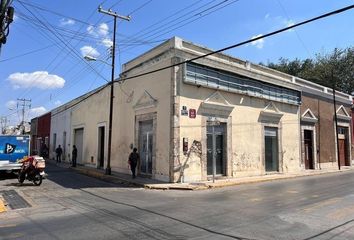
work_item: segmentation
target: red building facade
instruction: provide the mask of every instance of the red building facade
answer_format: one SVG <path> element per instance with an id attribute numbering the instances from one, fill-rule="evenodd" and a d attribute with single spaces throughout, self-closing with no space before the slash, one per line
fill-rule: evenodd
<path id="1" fill-rule="evenodd" d="M 49 140 L 50 136 L 51 113 L 50 112 L 38 117 L 31 120 L 31 150 L 32 154 L 38 154 L 44 157 L 47 157 L 48 153 Z"/>

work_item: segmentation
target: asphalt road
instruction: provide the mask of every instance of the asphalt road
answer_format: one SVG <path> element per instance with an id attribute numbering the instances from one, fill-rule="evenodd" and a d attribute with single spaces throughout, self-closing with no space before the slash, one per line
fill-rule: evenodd
<path id="1" fill-rule="evenodd" d="M 148 190 L 109 183 L 78 174 L 72 170 L 50 166 L 47 170 L 49 176 L 40 187 L 35 187 L 29 182 L 23 186 L 19 186 L 16 179 L 7 177 L 0 178 L 0 191 L 14 190 L 29 203 L 30 207 L 0 213 L 0 239 L 140 239 L 283 239 L 306 240 L 354 239 L 354 171 L 293 179 L 242 185 L 220 189 L 200 191 L 172 191 Z"/>

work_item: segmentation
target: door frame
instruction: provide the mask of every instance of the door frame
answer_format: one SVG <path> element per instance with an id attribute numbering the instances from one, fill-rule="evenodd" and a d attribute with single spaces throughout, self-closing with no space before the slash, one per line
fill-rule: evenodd
<path id="1" fill-rule="evenodd" d="M 221 176 L 226 176 L 227 174 L 227 123 L 220 122 L 220 125 L 223 125 L 223 134 L 219 134 L 215 133 L 214 128 L 213 128 L 213 132 L 211 133 L 212 139 L 213 157 L 212 162 L 213 166 L 215 163 L 215 171 L 216 169 L 216 158 L 215 154 L 216 146 L 216 135 L 223 136 L 223 141 L 222 146 L 223 144 L 222 151 L 223 151 L 222 156 L 223 156 L 222 163 L 222 172 L 221 174 L 215 173 L 215 176 L 220 177 Z M 214 173 L 210 174 L 209 175 L 207 171 L 207 177 L 209 177 L 214 176 Z M 207 170 L 208 168 L 208 155 L 206 156 L 207 158 Z M 207 130 L 207 140 L 209 135 Z M 207 128 L 209 127 L 215 127 L 213 126 L 208 126 L 207 124 Z M 206 143 L 206 147 L 208 150 L 208 147 Z"/>
<path id="2" fill-rule="evenodd" d="M 261 132 L 261 145 L 262 143 L 261 152 L 261 156 L 263 168 L 262 169 L 263 174 L 283 173 L 283 160 L 282 151 L 283 153 L 282 146 L 282 131 L 281 124 L 279 123 L 268 123 L 262 122 L 261 127 L 262 127 Z M 265 128 L 267 128 L 267 127 L 271 128 L 275 128 L 277 129 L 278 151 L 278 171 L 272 171 L 270 172 L 266 171 L 266 167 L 265 145 Z"/>
<path id="3" fill-rule="evenodd" d="M 140 122 L 149 121 L 153 120 L 152 121 L 153 125 L 152 132 L 153 143 L 152 150 L 152 172 L 151 174 L 141 173 L 140 168 L 140 166 L 137 166 L 137 170 L 138 174 L 141 174 L 145 176 L 155 178 L 155 175 L 157 171 L 156 160 L 156 145 L 157 139 L 156 141 L 157 118 L 157 114 L 156 112 L 152 112 L 150 113 L 140 114 L 135 116 L 135 133 L 134 146 L 138 148 L 138 152 L 140 152 L 139 145 Z"/>
<path id="4" fill-rule="evenodd" d="M 78 151 L 81 151 L 81 158 L 82 158 L 80 163 L 78 158 L 79 154 L 77 154 L 77 165 L 84 165 L 87 163 L 85 162 L 84 161 L 84 153 L 83 149 L 85 144 L 84 139 L 85 141 L 85 125 L 83 124 L 79 124 L 81 125 L 75 125 L 72 129 L 72 142 L 71 151 L 72 153 L 72 149 L 73 145 L 78 145 L 75 142 L 76 136 L 75 131 L 78 130 L 83 130 L 82 145 L 82 149 L 80 150 L 78 147 Z M 72 156 L 71 157 L 72 159 Z"/>
<path id="5" fill-rule="evenodd" d="M 351 148 L 352 144 L 351 139 L 351 128 L 350 123 L 352 122 L 346 122 L 338 120 L 338 127 L 343 127 L 347 129 L 347 134 L 346 139 L 348 139 L 346 142 L 346 146 L 347 152 L 346 152 L 349 164 L 348 166 L 352 166 L 352 153 Z M 334 144 L 335 151 L 335 155 L 337 163 L 338 163 L 339 159 L 338 158 L 337 141 L 336 134 L 336 130 L 335 121 L 334 124 L 334 130 L 335 146 Z"/>
<path id="6" fill-rule="evenodd" d="M 314 169 L 319 169 L 320 167 L 317 158 L 317 140 L 316 129 L 315 125 L 311 125 L 301 124 L 301 160 L 302 168 L 305 169 L 306 169 L 305 164 L 305 147 L 304 134 L 305 130 L 309 130 L 313 132 L 312 138 L 313 156 Z M 307 170 L 311 170 L 313 169 L 309 169 Z"/>
<path id="7" fill-rule="evenodd" d="M 106 122 L 100 122 L 102 123 L 98 123 L 96 127 L 97 127 L 97 132 L 96 145 L 97 149 L 96 156 L 96 168 L 101 168 L 99 164 L 99 147 L 100 127 L 104 127 L 104 147 L 104 153 L 103 166 L 102 168 L 106 169 L 107 160 L 106 162 L 108 150 L 108 141 L 107 130 L 107 126 Z"/>
<path id="8" fill-rule="evenodd" d="M 226 146 L 223 150 L 224 152 L 225 170 L 224 168 L 225 173 L 221 177 L 230 177 L 236 174 L 235 169 L 233 169 L 232 158 L 232 150 L 233 146 L 232 137 L 232 116 L 223 116 L 219 115 L 215 116 L 207 115 L 202 115 L 201 134 L 202 138 L 201 140 L 202 146 L 207 146 L 207 123 L 211 118 L 216 121 L 218 121 L 222 124 L 225 124 L 225 128 Z M 208 179 L 207 168 L 207 147 L 202 147 L 201 166 L 201 181 L 208 180 Z"/>

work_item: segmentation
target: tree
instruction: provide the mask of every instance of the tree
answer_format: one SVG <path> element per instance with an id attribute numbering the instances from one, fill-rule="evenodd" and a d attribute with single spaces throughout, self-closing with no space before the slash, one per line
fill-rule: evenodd
<path id="1" fill-rule="evenodd" d="M 302 60 L 296 59 L 291 61 L 287 59 L 281 58 L 279 59 L 278 63 L 268 63 L 267 66 L 269 67 L 313 82 L 332 88 L 334 83 L 335 83 L 337 90 L 350 94 L 354 91 L 354 47 L 347 47 L 349 48 L 341 49 L 335 48 L 331 53 L 325 54 L 316 54 L 315 59 L 308 59 Z M 332 71 L 333 73 L 333 81 L 332 78 Z"/>

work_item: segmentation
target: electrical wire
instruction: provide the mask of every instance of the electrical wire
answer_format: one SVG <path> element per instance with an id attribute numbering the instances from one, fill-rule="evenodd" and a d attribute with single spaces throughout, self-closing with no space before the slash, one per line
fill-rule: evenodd
<path id="1" fill-rule="evenodd" d="M 300 36 L 297 30 L 295 28 L 294 31 L 299 41 L 307 53 L 309 57 L 313 55 L 314 54 L 311 54 L 309 50 Z M 286 16 L 288 21 L 290 21 L 290 19 L 289 15 L 287 11 L 283 5 L 280 1 L 281 0 L 276 0 L 282 9 Z"/>
<path id="2" fill-rule="evenodd" d="M 51 63 L 46 69 L 49 68 L 50 65 L 57 59 L 59 55 L 62 51 L 61 50 L 53 60 Z M 68 55 L 66 55 L 63 60 L 58 63 L 54 68 L 55 69 L 59 66 Z M 91 18 L 96 11 L 95 9 L 88 18 L 88 19 Z M 83 60 L 80 56 L 79 59 L 81 63 Z M 89 63 L 85 62 L 87 67 L 87 65 L 91 65 Z M 82 27 L 78 30 L 79 31 L 80 31 Z M 36 20 L 39 22 L 41 21 Z M 75 48 L 77 46 L 76 44 Z M 76 65 L 72 66 L 75 67 L 75 66 Z M 97 21 L 98 22 L 101 20 Z M 47 29 L 46 27 L 45 29 Z M 70 51 L 69 52 L 70 54 Z"/>
<path id="3" fill-rule="evenodd" d="M 11 57 L 1 60 L 0 59 L 0 63 L 3 62 L 10 61 L 24 56 L 35 53 L 39 52 L 52 47 L 57 45 L 55 44 L 52 44 L 48 45 L 44 47 L 37 49 L 24 53 Z"/>
<path id="4" fill-rule="evenodd" d="M 199 59 L 203 58 L 231 49 L 244 45 L 248 44 L 255 41 L 266 38 L 297 27 L 300 26 L 328 17 L 334 15 L 350 10 L 354 8 L 354 4 L 346 7 L 339 9 L 333 11 L 313 18 L 303 21 L 287 27 L 268 33 L 264 35 L 253 38 L 250 39 L 230 46 L 205 54 L 178 63 L 165 67 L 150 71 L 140 74 L 134 75 L 130 77 L 124 77 L 124 78 L 120 80 L 115 80 L 118 81 L 124 81 L 135 78 L 143 76 L 154 73 L 174 67 L 179 66 L 186 63 L 192 62 Z M 121 73 L 122 76 L 127 72 L 130 70 Z"/>
<path id="5" fill-rule="evenodd" d="M 349 5 L 349 6 L 329 12 L 325 14 L 303 21 L 293 25 L 271 32 L 259 37 L 254 38 L 232 45 L 226 47 L 206 54 L 201 55 L 179 63 L 173 64 L 169 66 L 161 68 L 151 71 L 140 74 L 134 75 L 130 77 L 126 77 L 113 81 L 119 83 L 128 80 L 147 75 L 175 67 L 190 62 L 203 58 L 234 48 L 251 43 L 260 39 L 269 37 L 280 33 L 288 30 L 294 28 L 328 17 L 334 15 L 353 9 L 354 5 Z M 87 99 L 93 95 L 102 91 L 105 87 L 111 85 L 108 82 L 107 84 L 99 88 L 95 91 L 74 104 L 71 107 L 75 106 Z M 51 116 L 53 116 L 62 112 L 66 110 L 62 110 Z M 123 72 L 122 75 L 128 71 Z"/>
<path id="6" fill-rule="evenodd" d="M 23 4 L 22 5 L 22 1 L 18 0 L 17 0 L 30 14 L 34 17 L 44 26 L 61 42 L 70 50 L 70 53 L 74 54 L 77 58 L 86 64 L 88 63 L 82 59 L 80 55 L 76 51 L 70 44 L 70 43 L 65 42 L 55 31 L 55 30 L 50 29 L 47 25 L 47 24 L 42 21 L 28 8 Z M 103 79 L 103 80 L 107 81 L 104 77 L 95 70 L 91 65 L 89 65 L 91 69 Z"/>

